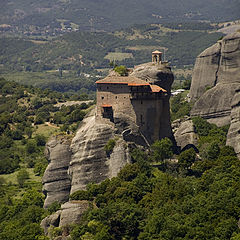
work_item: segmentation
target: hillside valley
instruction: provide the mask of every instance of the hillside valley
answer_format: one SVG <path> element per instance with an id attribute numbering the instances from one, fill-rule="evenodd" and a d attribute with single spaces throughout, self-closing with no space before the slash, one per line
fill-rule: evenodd
<path id="1" fill-rule="evenodd" d="M 135 24 L 156 23 L 202 20 L 205 21 L 230 21 L 239 18 L 239 2 L 234 0 L 212 0 L 211 2 L 204 0 L 199 3 L 193 0 L 185 0 L 179 1 L 175 0 L 163 1 L 151 0 L 147 2 L 142 0 L 134 1 L 122 1 L 112 2 L 108 0 L 99 1 L 95 0 L 89 1 L 83 0 L 79 1 L 75 0 L 56 0 L 50 1 L 42 0 L 41 2 L 34 0 L 10 0 L 12 1 L 1 0 L 0 21 L 2 31 L 26 34 L 41 35 L 47 35 L 52 36 L 71 31 L 84 30 L 105 31 L 114 30 Z"/>
<path id="2" fill-rule="evenodd" d="M 0 61 L 0 72 L 2 76 L 20 83 L 65 92 L 77 91 L 81 89 L 86 92 L 90 93 L 95 90 L 94 83 L 96 79 L 106 74 L 111 63 L 132 67 L 141 63 L 150 61 L 151 52 L 157 48 L 164 52 L 164 59 L 169 61 L 175 70 L 182 69 L 184 73 L 176 74 L 177 79 L 182 80 L 189 78 L 196 57 L 199 53 L 222 37 L 223 33 L 217 32 L 217 27 L 207 23 L 195 23 L 163 24 L 139 25 L 110 33 L 95 33 L 83 32 L 69 33 L 51 40 L 32 38 L 7 37 L 2 36 L 0 39 L 0 50 L 1 54 Z"/>

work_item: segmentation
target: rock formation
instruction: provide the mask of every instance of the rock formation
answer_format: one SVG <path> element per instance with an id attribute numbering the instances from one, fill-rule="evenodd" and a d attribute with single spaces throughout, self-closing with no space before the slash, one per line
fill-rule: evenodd
<path id="1" fill-rule="evenodd" d="M 70 194 L 78 190 L 85 189 L 88 183 L 99 183 L 106 179 L 116 176 L 123 166 L 130 162 L 130 158 L 129 149 L 137 145 L 141 145 L 143 147 L 148 146 L 148 142 L 137 124 L 129 117 L 128 113 L 119 112 L 114 115 L 114 123 L 108 119 L 102 118 L 97 115 L 96 109 L 93 109 L 81 123 L 75 136 L 71 141 L 62 137 L 54 137 L 47 143 L 46 150 L 46 155 L 50 162 L 48 167 L 45 172 L 43 179 L 43 191 L 47 196 L 44 206 L 47 207 L 52 203 L 56 201 L 62 202 L 67 202 L 61 206 L 61 210 L 43 220 L 42 225 L 45 231 L 51 226 L 62 226 L 67 223 L 77 222 L 81 216 L 82 210 L 87 208 L 88 206 L 81 203 L 68 202 Z M 166 88 L 170 94 L 170 91 L 173 78 L 170 68 L 158 65 L 156 66 L 149 63 L 144 66 L 136 67 L 131 74 L 148 81 L 162 86 Z M 169 102 L 169 93 L 163 105 L 164 113 L 163 119 L 158 123 L 161 126 L 162 136 L 174 139 L 172 132 L 170 123 Z M 107 152 L 105 147 L 108 143 L 109 139 L 113 139 L 115 144 L 111 151 Z M 80 213 L 79 216 L 76 212 Z"/>
<path id="2" fill-rule="evenodd" d="M 237 89 L 232 101 L 232 108 L 230 118 L 231 116 L 231 122 L 227 137 L 227 142 L 226 144 L 233 147 L 239 158 L 240 160 L 240 87 Z"/>
<path id="3" fill-rule="evenodd" d="M 45 154 L 49 162 L 49 164 L 45 172 L 42 180 L 43 184 L 43 193 L 47 196 L 45 200 L 44 207 L 48 207 L 52 203 L 56 201 L 63 202 L 68 200 L 71 186 L 70 178 L 67 172 L 71 158 L 71 152 L 70 148 L 71 140 L 67 138 L 62 136 L 53 137 L 47 142 L 45 150 Z"/>
<path id="4" fill-rule="evenodd" d="M 203 52 L 197 57 L 193 73 L 192 82 L 189 97 L 194 103 L 191 113 L 192 116 L 200 116 L 206 118 L 210 122 L 217 124 L 219 126 L 230 124 L 229 131 L 227 137 L 227 145 L 233 146 L 240 158 L 240 107 L 239 109 L 240 96 L 239 89 L 240 91 L 240 32 L 236 32 L 236 33 L 228 35 L 214 45 Z"/>
<path id="5" fill-rule="evenodd" d="M 195 102 L 191 112 L 191 116 L 201 116 L 220 126 L 225 125 L 230 123 L 231 103 L 236 90 L 240 84 L 240 33 L 235 33 L 225 37 L 203 52 L 197 57 L 193 73 L 192 82 L 189 96 L 191 100 Z"/>

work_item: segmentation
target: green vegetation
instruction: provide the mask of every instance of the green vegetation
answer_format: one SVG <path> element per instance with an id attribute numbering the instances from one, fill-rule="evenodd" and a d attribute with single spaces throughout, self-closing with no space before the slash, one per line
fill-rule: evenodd
<path id="1" fill-rule="evenodd" d="M 172 142 L 167 138 L 154 143 L 147 152 L 133 147 L 131 154 L 132 164 L 127 164 L 115 178 L 107 179 L 100 184 L 89 184 L 86 191 L 82 190 L 77 191 L 70 196 L 71 200 L 89 201 L 90 207 L 79 224 L 72 225 L 67 227 L 73 240 L 82 239 L 179 239 L 217 239 L 222 240 L 229 239 L 234 240 L 239 239 L 240 233 L 238 226 L 240 202 L 239 180 L 240 164 L 232 147 L 225 146 L 228 126 L 219 128 L 203 119 L 195 117 L 193 123 L 199 138 L 197 147 L 199 151 L 198 155 L 192 147 L 182 152 L 177 156 L 173 155 Z M 63 106 L 58 110 L 54 104 L 67 100 L 67 96 L 48 90 L 42 90 L 31 87 L 25 87 L 18 84 L 0 79 L 0 152 L 1 156 L 0 163 L 1 174 L 0 179 L 0 239 L 21 240 L 46 239 L 40 226 L 40 222 L 44 217 L 60 208 L 60 203 L 54 202 L 47 211 L 43 209 L 43 201 L 44 197 L 41 192 L 41 177 L 48 163 L 43 155 L 43 149 L 49 135 L 49 129 L 60 130 L 67 132 L 73 131 L 74 126 L 83 118 L 90 105 L 84 103 L 78 106 Z M 116 144 L 117 139 L 110 139 L 104 148 L 109 155 Z M 178 101 L 174 100 L 175 114 L 184 106 L 180 104 L 185 96 L 180 96 Z M 64 233 L 66 229 L 52 228 L 51 235 L 57 237 Z"/>
<path id="2" fill-rule="evenodd" d="M 48 138 L 52 134 L 58 132 L 58 134 L 63 127 L 65 131 L 75 131 L 79 122 L 80 122 L 91 104 L 82 103 L 80 106 L 76 105 L 67 107 L 63 106 L 59 112 L 62 122 L 57 125 L 54 123 L 58 108 L 54 105 L 59 102 L 64 102 L 70 98 L 60 93 L 53 92 L 48 89 L 43 90 L 31 87 L 27 87 L 13 82 L 9 82 L 1 78 L 0 81 L 0 177 L 0 239 L 8 239 L 12 240 L 19 239 L 24 240 L 29 239 L 46 239 L 40 226 L 40 222 L 47 214 L 51 213 L 59 208 L 59 203 L 53 204 L 49 211 L 43 210 L 43 203 L 44 197 L 42 193 L 42 186 L 41 179 L 48 164 L 44 154 L 45 145 Z M 67 124 L 67 129 L 64 128 L 64 124 Z"/>
<path id="3" fill-rule="evenodd" d="M 173 155 L 173 145 L 170 139 L 166 138 L 163 139 L 159 141 L 157 141 L 153 144 L 152 144 L 151 148 L 152 152 L 152 156 L 150 158 L 151 161 L 154 162 L 158 162 L 163 163 L 164 160 L 172 157 Z"/>
<path id="4" fill-rule="evenodd" d="M 104 151 L 105 150 L 107 155 L 109 156 L 112 152 L 114 148 L 114 147 L 116 144 L 116 140 L 114 139 L 109 139 L 107 143 L 104 147 Z"/>
<path id="5" fill-rule="evenodd" d="M 125 66 L 121 65 L 120 66 L 116 66 L 114 69 L 114 71 L 118 73 L 122 76 L 126 76 L 127 74 L 127 68 Z"/>
<path id="6" fill-rule="evenodd" d="M 180 93 L 172 97 L 171 97 L 170 101 L 171 115 L 171 120 L 173 121 L 177 119 L 181 118 L 187 115 L 188 116 L 190 115 L 191 105 L 186 99 L 186 93 L 184 92 L 185 93 Z"/>

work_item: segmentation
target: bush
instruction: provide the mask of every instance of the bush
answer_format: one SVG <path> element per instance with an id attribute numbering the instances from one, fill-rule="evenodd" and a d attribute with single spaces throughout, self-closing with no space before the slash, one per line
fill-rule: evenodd
<path id="1" fill-rule="evenodd" d="M 213 125 L 209 123 L 204 119 L 200 117 L 193 117 L 192 119 L 194 127 L 199 136 L 205 136 L 209 135 L 210 130 L 213 128 Z"/>
<path id="2" fill-rule="evenodd" d="M 104 150 L 105 150 L 107 155 L 109 156 L 112 152 L 114 148 L 115 144 L 116 146 L 116 141 L 113 139 L 109 139 L 109 140 L 105 146 L 104 145 Z"/>
<path id="3" fill-rule="evenodd" d="M 125 66 L 121 65 L 120 66 L 116 66 L 114 69 L 114 71 L 118 73 L 122 76 L 126 76 L 127 74 L 127 68 Z"/>
<path id="4" fill-rule="evenodd" d="M 70 199 L 73 200 L 91 200 L 91 199 L 90 195 L 88 191 L 80 190 L 79 190 L 75 192 L 70 195 Z"/>

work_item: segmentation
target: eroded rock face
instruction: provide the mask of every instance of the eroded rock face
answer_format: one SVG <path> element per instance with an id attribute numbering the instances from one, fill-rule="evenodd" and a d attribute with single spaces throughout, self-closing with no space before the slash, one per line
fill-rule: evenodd
<path id="1" fill-rule="evenodd" d="M 54 137 L 47 142 L 45 153 L 50 163 L 49 164 L 43 176 L 43 191 L 47 197 L 45 200 L 44 207 L 46 208 L 54 202 L 65 202 L 69 200 L 69 195 L 75 191 L 85 189 L 88 183 L 99 183 L 108 178 L 115 177 L 124 165 L 130 161 L 128 146 L 128 141 L 124 140 L 124 133 L 128 129 L 130 129 L 129 137 L 134 132 L 136 139 L 141 139 L 141 136 L 136 127 L 134 129 L 133 124 L 126 122 L 119 116 L 116 126 L 112 123 L 108 122 L 99 122 L 95 117 L 95 108 L 82 122 L 74 138 L 71 141 L 67 136 L 63 137 Z M 115 145 L 110 155 L 107 155 L 104 147 L 110 139 L 115 139 Z"/>
<path id="2" fill-rule="evenodd" d="M 240 33 L 235 33 L 225 37 L 220 41 L 211 47 L 207 49 L 197 57 L 193 73 L 192 83 L 189 96 L 191 101 L 196 101 L 191 112 L 191 116 L 201 116 L 210 120 L 209 121 L 218 125 L 219 126 L 225 125 L 230 123 L 231 103 L 236 90 L 240 85 Z"/>
<path id="3" fill-rule="evenodd" d="M 87 201 L 71 201 L 73 202 L 68 202 L 62 205 L 61 208 L 61 212 L 59 226 L 60 227 L 74 223 L 78 223 L 80 221 L 83 214 L 88 208 L 89 206 L 89 202 Z"/>
<path id="4" fill-rule="evenodd" d="M 68 199 L 71 186 L 71 182 L 68 173 L 67 173 L 71 158 L 71 154 L 70 145 L 71 141 L 63 136 L 57 136 L 59 137 L 54 137 L 49 140 L 46 146 L 45 154 L 49 162 L 49 164 L 45 172 L 42 180 L 43 184 L 43 193 L 47 196 L 44 203 L 45 208 L 51 204 L 56 201 L 61 202 L 67 201 Z"/>
<path id="5" fill-rule="evenodd" d="M 75 191 L 80 189 L 84 189 L 88 183 L 99 183 L 108 178 L 115 177 L 122 167 L 129 161 L 128 154 L 128 150 L 125 142 L 119 134 L 119 140 L 116 140 L 116 144 L 111 155 L 109 157 L 103 147 L 107 144 L 109 139 L 113 139 L 117 137 L 115 133 L 116 129 L 115 129 L 113 124 L 107 124 L 103 122 L 96 121 L 94 114 L 85 119 L 84 120 L 76 135 L 72 141 L 71 148 L 72 152 L 72 156 L 69 168 L 69 174 L 71 178 L 71 193 L 75 192 Z"/>
<path id="6" fill-rule="evenodd" d="M 240 88 L 238 88 L 233 98 L 232 102 L 231 121 L 231 122 L 227 137 L 227 142 L 226 144 L 233 147 L 239 158 L 240 160 Z"/>

